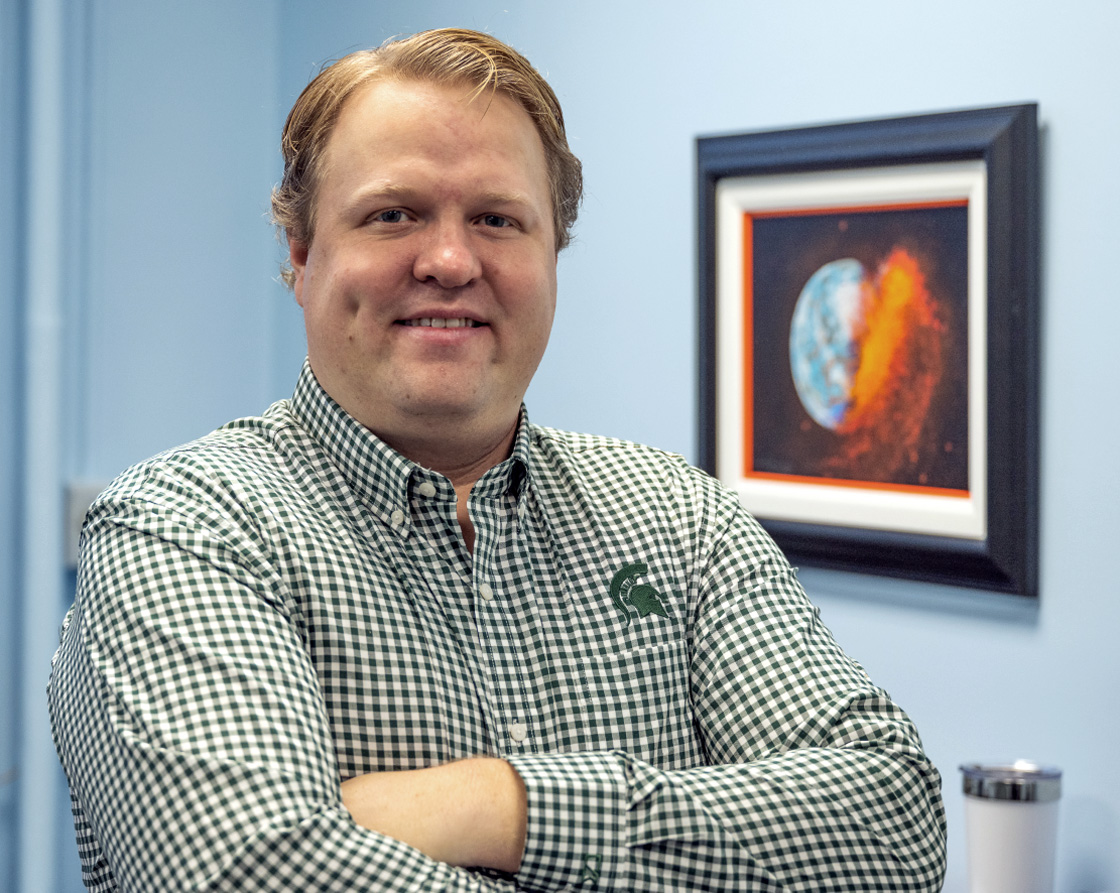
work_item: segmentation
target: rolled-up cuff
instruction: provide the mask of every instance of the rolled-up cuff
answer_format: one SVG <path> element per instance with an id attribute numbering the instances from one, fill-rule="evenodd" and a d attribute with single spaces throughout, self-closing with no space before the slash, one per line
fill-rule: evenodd
<path id="1" fill-rule="evenodd" d="M 626 855 L 627 780 L 622 761 L 610 753 L 573 753 L 544 755 L 524 755 L 508 758 L 525 783 L 528 803 L 526 846 L 517 878 L 519 886 L 527 890 L 613 889 Z"/>

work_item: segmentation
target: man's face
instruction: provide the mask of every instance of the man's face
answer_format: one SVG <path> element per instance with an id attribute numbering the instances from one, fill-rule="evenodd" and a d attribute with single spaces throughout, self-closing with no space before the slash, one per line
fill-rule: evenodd
<path id="1" fill-rule="evenodd" d="M 347 411 L 393 446 L 432 431 L 510 431 L 524 394 L 545 349 L 555 309 L 557 260 L 550 193 L 543 145 L 526 111 L 504 95 L 485 93 L 469 102 L 470 88 L 382 80 L 348 98 L 327 146 L 316 206 L 316 230 L 310 245 L 290 242 L 295 295 L 304 312 L 311 366 L 324 389 Z"/>

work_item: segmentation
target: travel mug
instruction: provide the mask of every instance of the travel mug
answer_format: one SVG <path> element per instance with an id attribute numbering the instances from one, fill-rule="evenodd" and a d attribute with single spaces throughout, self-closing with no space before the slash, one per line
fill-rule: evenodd
<path id="1" fill-rule="evenodd" d="M 1007 764 L 962 764 L 969 882 L 970 893 L 1052 893 L 1061 777 L 1059 769 L 1021 760 Z"/>

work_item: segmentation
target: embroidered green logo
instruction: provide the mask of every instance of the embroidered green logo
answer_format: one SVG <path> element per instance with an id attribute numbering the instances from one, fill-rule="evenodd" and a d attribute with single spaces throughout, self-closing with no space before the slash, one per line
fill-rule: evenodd
<path id="1" fill-rule="evenodd" d="M 600 878 L 600 871 L 603 856 L 599 855 L 591 855 L 585 857 L 580 879 L 579 885 L 582 886 L 588 885 L 595 886 Z"/>
<path id="2" fill-rule="evenodd" d="M 638 561 L 624 566 L 613 577 L 610 586 L 611 603 L 625 616 L 628 627 L 634 616 L 630 609 L 636 610 L 638 618 L 643 618 L 651 614 L 656 614 L 663 617 L 669 616 L 661 595 L 650 585 L 636 583 L 636 578 L 646 573 L 648 569 L 644 562 Z"/>

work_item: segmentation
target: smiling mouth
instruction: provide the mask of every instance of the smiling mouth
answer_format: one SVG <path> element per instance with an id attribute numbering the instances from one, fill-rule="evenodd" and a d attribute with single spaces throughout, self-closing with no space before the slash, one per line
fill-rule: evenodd
<path id="1" fill-rule="evenodd" d="M 484 326 L 482 322 L 467 318 L 452 318 L 425 317 L 421 318 L 399 320 L 399 324 L 412 327 L 457 328 L 465 327 L 470 328 Z"/>

